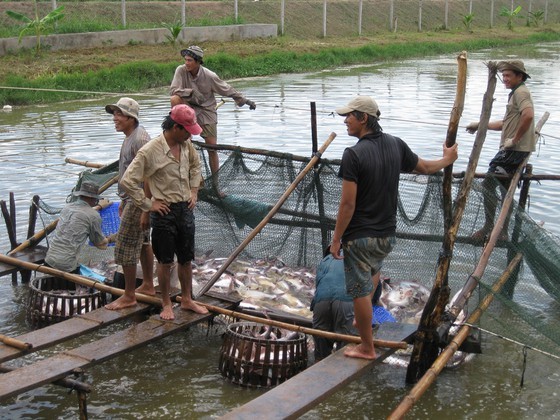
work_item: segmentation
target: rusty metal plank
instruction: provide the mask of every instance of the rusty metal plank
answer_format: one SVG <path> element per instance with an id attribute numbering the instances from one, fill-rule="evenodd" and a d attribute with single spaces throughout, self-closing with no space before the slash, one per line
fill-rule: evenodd
<path id="1" fill-rule="evenodd" d="M 152 342 L 189 327 L 212 317 L 212 313 L 203 315 L 188 311 L 184 311 L 177 307 L 174 311 L 176 319 L 172 321 L 162 321 L 157 314 L 145 321 L 91 343 L 72 349 L 66 350 L 52 357 L 16 369 L 11 372 L 3 374 L 0 383 L 0 400 L 17 395 L 21 393 L 38 387 L 66 376 L 76 369 L 90 366 Z M 204 297 L 199 300 L 218 306 L 229 308 L 234 305 L 228 302 L 224 303 L 209 297 Z"/>
<path id="2" fill-rule="evenodd" d="M 385 350 L 377 348 L 376 350 L 378 357 L 374 361 L 369 360 L 345 357 L 342 349 L 246 404 L 235 409 L 220 418 L 224 420 L 244 420 L 250 418 L 266 418 L 267 420 L 296 418 L 302 415 L 314 407 L 351 381 L 357 378 L 395 352 L 396 349 Z M 416 325 L 393 323 L 384 323 L 385 327 L 377 332 L 376 338 L 399 341 L 406 341 L 416 330 Z"/>
<path id="3" fill-rule="evenodd" d="M 116 311 L 108 310 L 104 308 L 100 308 L 85 314 L 76 316 L 69 319 L 13 338 L 32 345 L 32 349 L 22 351 L 4 344 L 0 342 L 0 363 L 2 363 L 16 358 L 45 348 L 84 334 L 144 312 L 150 310 L 150 305 L 141 303 L 136 306 Z"/>

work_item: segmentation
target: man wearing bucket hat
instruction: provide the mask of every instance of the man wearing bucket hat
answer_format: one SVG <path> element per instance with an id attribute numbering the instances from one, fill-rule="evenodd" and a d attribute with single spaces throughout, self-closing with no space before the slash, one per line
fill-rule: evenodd
<path id="1" fill-rule="evenodd" d="M 198 46 L 191 46 L 181 51 L 181 55 L 185 60 L 185 64 L 177 67 L 170 87 L 171 103 L 172 107 L 178 104 L 187 104 L 195 110 L 198 121 L 203 130 L 201 134 L 207 144 L 217 144 L 217 107 L 215 94 L 232 98 L 238 106 L 248 105 L 251 110 L 256 109 L 256 104 L 222 80 L 213 72 L 203 66 L 204 51 Z M 212 174 L 216 174 L 219 168 L 218 156 L 216 151 L 209 151 L 210 166 Z"/>
<path id="2" fill-rule="evenodd" d="M 488 174 L 512 175 L 529 154 L 535 150 L 537 137 L 535 133 L 533 100 L 525 82 L 530 77 L 525 68 L 523 61 L 519 60 L 498 61 L 497 68 L 501 72 L 504 86 L 511 90 L 503 119 L 489 122 L 487 129 L 501 131 L 500 148 L 498 152 L 489 164 Z M 482 242 L 493 229 L 497 202 L 496 198 L 485 193 L 484 198 L 485 220 L 484 226 L 473 234 L 472 238 Z M 495 185 L 493 177 L 487 176 L 482 184 L 485 191 L 494 191 Z M 511 178 L 497 180 L 504 187 L 501 189 L 502 201 L 511 183 Z M 505 222 L 499 238 L 507 241 L 507 232 L 509 221 L 509 216 Z M 478 129 L 479 122 L 468 124 L 466 130 L 473 135 Z"/>
<path id="3" fill-rule="evenodd" d="M 355 324 L 361 338 L 361 343 L 356 346 L 345 346 L 345 356 L 369 359 L 375 359 L 376 355 L 373 343 L 372 324 L 372 297 L 377 287 L 384 258 L 390 253 L 395 243 L 396 220 L 399 180 L 401 172 L 414 172 L 424 174 L 434 173 L 453 163 L 457 158 L 457 145 L 447 148 L 444 143 L 442 158 L 435 160 L 424 160 L 413 153 L 406 143 L 397 137 L 384 133 L 379 123 L 380 112 L 377 103 L 369 96 L 357 96 L 346 105 L 336 110 L 338 114 L 344 116 L 348 134 L 359 139 L 355 145 L 344 150 L 339 175 L 342 179 L 342 187 L 341 198 L 330 250 L 334 258 L 344 259 L 344 266 L 346 290 L 353 299 Z M 343 256 L 339 253 L 343 248 Z"/>
<path id="4" fill-rule="evenodd" d="M 142 223 L 142 210 L 134 204 L 122 187 L 120 183 L 126 170 L 138 152 L 150 139 L 149 135 L 139 123 L 139 104 L 134 99 L 123 97 L 115 104 L 105 106 L 106 112 L 113 115 L 113 120 L 116 132 L 122 132 L 125 136 L 121 147 L 119 159 L 119 179 L 118 192 L 121 199 L 119 207 L 120 224 L 116 238 L 115 255 L 115 262 L 123 268 L 125 288 L 122 296 L 105 306 L 108 310 L 116 310 L 136 305 L 136 298 L 135 293 L 137 264 L 139 259 L 142 267 L 142 284 L 136 291 L 143 294 L 155 295 L 155 290 L 153 282 L 154 256 L 149 240 L 149 221 L 147 215 Z"/>
<path id="5" fill-rule="evenodd" d="M 78 255 L 81 248 L 86 242 L 88 238 L 98 249 L 106 249 L 108 242 L 102 231 L 102 219 L 98 212 L 92 208 L 99 202 L 98 186 L 89 182 L 82 182 L 79 189 L 73 192 L 73 196 L 79 198 L 66 205 L 61 212 L 58 223 L 52 238 L 48 242 L 48 248 L 45 260 L 46 265 L 66 272 L 79 274 L 80 270 L 78 259 Z"/>
<path id="6" fill-rule="evenodd" d="M 201 181 L 201 165 L 198 153 L 191 142 L 192 135 L 199 135 L 203 129 L 198 125 L 194 110 L 183 103 L 173 107 L 162 123 L 163 133 L 141 148 L 125 173 L 121 183 L 136 205 L 144 211 L 149 211 L 152 229 L 152 244 L 154 253 L 158 262 L 157 267 L 158 280 L 161 290 L 163 307 L 160 317 L 168 321 L 175 318 L 169 294 L 170 290 L 171 270 L 176 256 L 178 265 L 178 275 L 181 286 L 181 309 L 190 310 L 202 314 L 208 313 L 207 309 L 192 299 L 192 267 L 191 262 L 194 258 L 194 239 L 195 227 L 193 210 L 197 202 L 198 191 Z M 146 196 L 145 190 L 139 185 L 144 181 L 148 184 L 151 197 Z"/>

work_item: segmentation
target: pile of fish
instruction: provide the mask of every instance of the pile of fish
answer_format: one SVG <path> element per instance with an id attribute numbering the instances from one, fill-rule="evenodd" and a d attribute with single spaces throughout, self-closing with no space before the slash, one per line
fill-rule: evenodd
<path id="1" fill-rule="evenodd" d="M 406 281 L 394 282 L 383 276 L 380 281 L 382 282 L 382 294 L 380 298 L 380 303 L 398 322 L 405 323 L 419 324 L 423 309 L 430 295 L 430 291 L 427 288 L 416 281 Z"/>
<path id="2" fill-rule="evenodd" d="M 313 315 L 309 309 L 314 292 L 315 271 L 307 269 L 293 269 L 289 267 L 279 258 L 268 258 L 251 261 L 238 259 L 233 262 L 214 284 L 210 290 L 224 294 L 236 294 L 244 300 L 242 306 L 254 309 L 260 309 L 283 312 L 308 318 Z M 196 293 L 197 289 L 205 284 L 211 279 L 226 260 L 226 258 L 203 259 L 197 258 L 193 264 L 193 289 Z"/>

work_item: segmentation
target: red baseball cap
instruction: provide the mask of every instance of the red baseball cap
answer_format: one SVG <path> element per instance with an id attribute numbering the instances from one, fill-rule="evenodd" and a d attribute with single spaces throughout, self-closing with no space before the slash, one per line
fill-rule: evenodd
<path id="1" fill-rule="evenodd" d="M 180 104 L 173 107 L 170 113 L 170 116 L 173 121 L 182 126 L 185 130 L 194 135 L 198 135 L 202 132 L 202 128 L 200 126 L 197 122 L 195 111 L 187 105 L 183 104 Z"/>

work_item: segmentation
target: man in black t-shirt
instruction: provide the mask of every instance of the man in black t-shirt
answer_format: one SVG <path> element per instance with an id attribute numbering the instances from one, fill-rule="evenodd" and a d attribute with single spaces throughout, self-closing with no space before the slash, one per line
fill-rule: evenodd
<path id="1" fill-rule="evenodd" d="M 391 252 L 395 243 L 396 220 L 399 177 L 401 172 L 434 173 L 453 163 L 457 158 L 457 145 L 448 148 L 444 145 L 442 158 L 435 160 L 424 160 L 413 153 L 405 142 L 397 137 L 383 133 L 379 123 L 380 112 L 376 102 L 371 97 L 359 96 L 349 102 L 347 106 L 337 109 L 338 114 L 344 116 L 348 134 L 359 139 L 357 143 L 344 151 L 339 174 L 343 181 L 341 199 L 332 243 L 330 247 L 332 255 L 336 258 L 344 258 L 346 290 L 353 298 L 356 327 L 363 342 L 356 346 L 346 346 L 345 355 L 358 358 L 375 359 L 376 355 L 373 343 L 372 324 L 372 296 L 379 282 L 379 276 L 384 258 Z M 339 254 L 342 246 L 344 253 L 344 257 Z"/>

